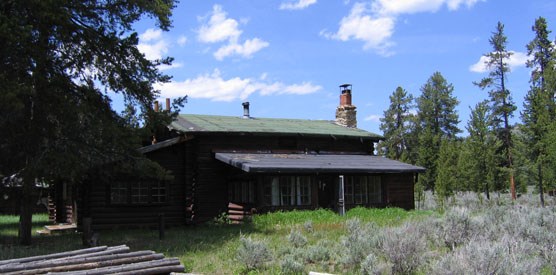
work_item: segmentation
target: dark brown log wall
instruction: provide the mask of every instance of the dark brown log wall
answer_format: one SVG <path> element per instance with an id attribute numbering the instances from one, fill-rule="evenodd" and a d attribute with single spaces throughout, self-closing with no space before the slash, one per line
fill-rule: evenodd
<path id="1" fill-rule="evenodd" d="M 363 154 L 370 154 L 374 150 L 372 142 L 358 139 L 344 139 L 337 137 L 268 136 L 240 135 L 210 135 L 202 134 L 187 142 L 187 148 L 191 151 L 185 154 L 192 160 L 187 162 L 188 168 L 193 175 L 186 177 L 188 189 L 194 189 L 194 205 L 193 210 L 195 223 L 207 221 L 227 211 L 228 201 L 227 183 L 228 177 L 234 173 L 233 168 L 215 159 L 213 153 L 221 151 L 243 151 L 284 153 L 306 151 L 329 152 L 345 152 Z M 317 199 L 313 200 L 314 205 L 302 207 L 308 209 L 313 209 L 317 207 Z M 269 211 L 273 207 L 266 207 Z"/>
<path id="2" fill-rule="evenodd" d="M 162 204 L 113 205 L 110 204 L 109 193 L 109 186 L 106 184 L 92 184 L 87 196 L 90 209 L 90 213 L 86 213 L 92 218 L 92 230 L 123 228 L 150 228 L 158 226 L 158 215 L 163 212 L 166 226 L 182 225 L 186 223 L 186 198 L 185 177 L 186 173 L 185 156 L 185 144 L 182 143 L 146 154 L 149 158 L 156 161 L 163 167 L 171 171 L 174 178 L 168 185 L 167 194 L 167 202 Z"/>
<path id="3" fill-rule="evenodd" d="M 392 207 L 399 207 L 407 210 L 411 210 L 415 208 L 414 195 L 414 173 L 407 173 L 405 174 L 387 174 L 383 176 L 383 180 L 386 185 L 386 205 Z"/>

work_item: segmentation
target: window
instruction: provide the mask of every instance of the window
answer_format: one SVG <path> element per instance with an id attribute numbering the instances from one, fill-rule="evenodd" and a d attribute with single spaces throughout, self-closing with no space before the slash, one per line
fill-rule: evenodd
<path id="1" fill-rule="evenodd" d="M 167 181 L 155 181 L 151 182 L 147 181 L 118 181 L 111 184 L 109 188 L 110 195 L 109 199 L 111 204 L 155 204 L 167 202 Z"/>
<path id="2" fill-rule="evenodd" d="M 372 203 L 381 203 L 382 201 L 381 177 L 377 176 L 373 176 L 375 177 L 368 177 L 369 181 L 368 184 L 368 188 L 369 202 Z"/>
<path id="3" fill-rule="evenodd" d="M 146 182 L 143 182 L 139 181 L 132 184 L 131 185 L 131 203 L 134 204 L 139 204 L 148 203 L 148 197 L 149 199 L 148 192 L 148 186 Z"/>
<path id="4" fill-rule="evenodd" d="M 239 203 L 255 203 L 255 185 L 254 181 L 248 180 L 243 181 L 232 181 L 228 183 L 228 197 L 229 201 Z"/>
<path id="5" fill-rule="evenodd" d="M 344 182 L 344 199 L 347 204 L 372 204 L 381 203 L 382 201 L 381 183 L 380 176 L 346 176 Z"/>
<path id="6" fill-rule="evenodd" d="M 156 182 L 158 183 L 153 184 L 151 191 L 152 202 L 155 203 L 165 203 L 166 201 L 166 183 L 162 181 Z"/>
<path id="7" fill-rule="evenodd" d="M 307 176 L 274 176 L 272 177 L 268 177 L 264 184 L 264 201 L 266 205 L 279 206 L 311 205 L 311 177 Z"/>
<path id="8" fill-rule="evenodd" d="M 127 183 L 121 182 L 116 182 L 112 184 L 111 188 L 110 199 L 111 203 L 127 203 L 127 199 L 128 193 Z"/>

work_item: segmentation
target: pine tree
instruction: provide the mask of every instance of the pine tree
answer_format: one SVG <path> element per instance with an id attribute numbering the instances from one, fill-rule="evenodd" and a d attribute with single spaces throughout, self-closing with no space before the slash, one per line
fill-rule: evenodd
<path id="1" fill-rule="evenodd" d="M 552 157 L 552 153 L 549 146 L 555 140 L 551 140 L 552 136 L 549 131 L 553 122 L 556 117 L 554 99 L 554 76 L 555 54 L 554 46 L 549 38 L 550 32 L 547 28 L 546 19 L 539 17 L 532 28 L 535 33 L 535 38 L 527 45 L 528 55 L 531 59 L 527 62 L 527 66 L 532 69 L 530 84 L 530 89 L 525 98 L 522 118 L 524 125 L 524 130 L 528 137 L 528 145 L 531 151 L 531 158 L 535 161 L 537 168 L 537 183 L 539 191 L 541 203 L 544 207 L 544 185 L 543 180 L 546 181 L 546 174 L 544 171 L 549 161 Z"/>
<path id="2" fill-rule="evenodd" d="M 63 181 L 79 183 L 90 168 L 116 160 L 133 161 L 140 157 L 135 149 L 140 145 L 140 139 L 127 123 L 133 120 L 125 120 L 112 110 L 108 93 L 120 93 L 129 102 L 141 108 L 142 113 L 151 113 L 152 102 L 159 93 L 153 89 L 153 83 L 169 81 L 169 77 L 161 73 L 156 67 L 161 64 L 170 64 L 172 58 L 150 61 L 137 49 L 138 35 L 133 29 L 133 24 L 144 16 L 153 17 L 162 30 L 169 30 L 173 0 L 116 2 L 112 1 L 97 1 L 57 0 L 49 1 L 32 0 L 28 1 L 0 1 L 0 88 L 0 174 L 9 175 L 16 174 L 23 179 L 22 190 L 19 238 L 21 244 L 31 244 L 31 196 L 37 179 L 53 182 Z"/>
<path id="3" fill-rule="evenodd" d="M 512 127 L 509 123 L 509 119 L 513 116 L 513 113 L 517 108 L 511 97 L 511 94 L 506 85 L 507 77 L 510 69 L 507 63 L 513 53 L 506 50 L 507 38 L 504 33 L 504 25 L 499 21 L 496 28 L 489 41 L 494 50 L 484 56 L 487 57 L 485 64 L 490 71 L 488 77 L 482 79 L 479 83 L 474 83 L 482 89 L 489 89 L 489 94 L 492 112 L 492 122 L 498 137 L 503 143 L 502 149 L 506 156 L 504 165 L 509 172 L 509 182 L 512 199 L 516 199 L 512 154 L 512 140 L 511 133 Z"/>
<path id="4" fill-rule="evenodd" d="M 471 115 L 466 128 L 469 134 L 468 141 L 472 157 L 471 161 L 471 180 L 476 184 L 477 188 L 475 191 L 480 192 L 485 192 L 487 199 L 490 199 L 490 192 L 496 189 L 495 181 L 498 170 L 498 163 L 499 157 L 497 153 L 501 143 L 494 135 L 492 127 L 492 121 L 493 117 L 487 102 L 484 101 L 477 104 L 471 111 Z"/>
<path id="5" fill-rule="evenodd" d="M 439 157 L 437 160 L 437 165 L 438 173 L 435 182 L 435 192 L 439 201 L 443 202 L 447 198 L 453 195 L 458 188 L 458 164 L 460 148 L 459 142 L 453 139 L 442 139 L 439 151 Z"/>
<path id="6" fill-rule="evenodd" d="M 389 158 L 397 160 L 408 161 L 409 157 L 408 153 L 409 147 L 408 140 L 408 129 L 411 117 L 410 110 L 414 98 L 401 87 L 397 87 L 397 88 L 390 97 L 390 105 L 388 109 L 384 111 L 383 118 L 380 119 L 381 121 L 380 129 L 383 131 L 385 140 L 381 144 L 380 146 L 382 154 Z"/>
<path id="7" fill-rule="evenodd" d="M 458 128 L 459 118 L 455 108 L 459 102 L 452 94 L 454 89 L 452 85 L 447 83 L 445 79 L 439 72 L 435 72 L 428 80 L 426 84 L 422 86 L 421 90 L 422 94 L 417 100 L 417 108 L 416 131 L 413 133 L 419 135 L 417 164 L 427 168 L 426 172 L 420 175 L 419 182 L 427 189 L 433 190 L 437 175 L 437 171 L 436 164 L 439 157 L 440 146 L 442 139 L 455 139 L 457 134 L 462 131 Z"/>

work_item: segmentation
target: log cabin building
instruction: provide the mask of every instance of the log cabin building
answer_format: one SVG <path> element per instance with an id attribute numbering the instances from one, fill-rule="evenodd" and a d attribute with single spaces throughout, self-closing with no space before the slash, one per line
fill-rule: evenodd
<path id="1" fill-rule="evenodd" d="M 342 85 L 340 99 L 335 121 L 263 118 L 252 117 L 249 113 L 249 103 L 244 103 L 244 115 L 239 117 L 189 114 L 179 116 L 169 127 L 173 137 L 139 149 L 148 158 L 157 162 L 172 174 L 167 180 L 149 181 L 134 179 L 116 180 L 108 184 L 90 184 L 91 188 L 81 198 L 83 215 L 91 217 L 93 230 L 119 227 L 155 226 L 160 213 L 164 214 L 166 225 L 196 224 L 208 221 L 227 211 L 230 205 L 239 205 L 246 210 L 255 210 L 259 213 L 278 210 L 330 208 L 339 211 L 357 206 L 414 208 L 414 185 L 418 173 L 423 172 L 423 168 L 374 155 L 374 144 L 380 140 L 381 136 L 356 128 L 356 107 L 351 104 L 351 85 Z"/>

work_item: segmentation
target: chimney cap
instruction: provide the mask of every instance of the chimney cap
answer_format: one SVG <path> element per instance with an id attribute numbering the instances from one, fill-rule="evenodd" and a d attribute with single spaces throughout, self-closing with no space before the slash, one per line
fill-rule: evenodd
<path id="1" fill-rule="evenodd" d="M 243 102 L 242 104 L 244 113 L 243 116 L 244 119 L 250 119 L 250 115 L 249 108 L 250 103 L 248 102 Z"/>
<path id="2" fill-rule="evenodd" d="M 338 87 L 343 88 L 351 87 L 352 85 L 353 84 L 349 84 L 345 83 L 347 84 L 343 84 Z"/>

